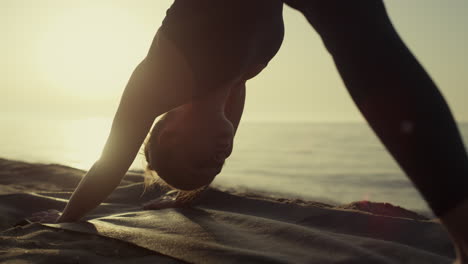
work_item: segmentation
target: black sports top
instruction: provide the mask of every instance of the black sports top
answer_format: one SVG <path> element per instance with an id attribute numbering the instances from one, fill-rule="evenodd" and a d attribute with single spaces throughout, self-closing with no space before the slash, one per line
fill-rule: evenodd
<path id="1" fill-rule="evenodd" d="M 160 29 L 168 39 L 172 41 L 185 56 L 192 68 L 199 83 L 200 89 L 205 90 L 236 77 L 252 65 L 259 64 L 267 64 L 278 51 L 282 43 L 284 32 L 282 13 L 283 3 L 279 0 L 175 0 L 173 4 L 168 11 Z"/>

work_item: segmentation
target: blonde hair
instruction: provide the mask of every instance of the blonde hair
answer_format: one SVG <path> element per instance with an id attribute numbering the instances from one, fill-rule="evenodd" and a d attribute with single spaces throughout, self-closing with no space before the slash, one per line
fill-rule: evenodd
<path id="1" fill-rule="evenodd" d="M 161 177 L 161 173 L 165 175 L 170 175 L 171 165 L 170 167 L 171 151 L 163 148 L 159 143 L 159 137 L 167 122 L 175 113 L 171 111 L 164 114 L 156 123 L 150 133 L 149 136 L 144 144 L 144 153 L 146 161 L 147 162 L 144 174 L 144 186 L 145 184 L 144 192 L 157 188 L 167 192 L 168 193 L 174 190 L 178 191 L 176 199 L 182 202 L 189 202 L 196 198 L 197 195 L 208 187 L 207 185 L 191 190 L 182 190 L 169 184 Z"/>

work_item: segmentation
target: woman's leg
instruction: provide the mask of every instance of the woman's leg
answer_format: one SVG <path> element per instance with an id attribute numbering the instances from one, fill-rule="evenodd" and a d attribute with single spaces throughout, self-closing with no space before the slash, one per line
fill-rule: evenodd
<path id="1" fill-rule="evenodd" d="M 422 194 L 437 216 L 440 216 L 452 234 L 461 237 L 459 241 L 464 240 L 465 250 L 468 254 L 468 229 L 459 224 L 468 220 L 468 159 L 461 137 L 447 103 L 430 77 L 402 41 L 392 25 L 381 0 L 342 1 L 340 0 L 318 1 L 311 0 L 307 1 L 293 0 L 289 4 L 301 11 L 323 39 L 325 45 L 332 56 L 345 85 L 357 106 L 381 140 Z"/>
<path id="2" fill-rule="evenodd" d="M 319 33 L 332 56 L 347 88 L 358 107 L 380 138 L 421 192 L 437 215 L 441 216 L 468 198 L 468 159 L 458 129 L 446 103 L 433 81 L 402 41 L 391 24 L 381 0 L 343 1 L 301 1 L 295 2 L 311 24 Z"/>

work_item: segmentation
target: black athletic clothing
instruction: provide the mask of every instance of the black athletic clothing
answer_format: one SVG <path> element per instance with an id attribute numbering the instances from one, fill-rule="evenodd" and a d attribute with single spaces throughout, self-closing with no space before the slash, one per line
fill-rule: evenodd
<path id="1" fill-rule="evenodd" d="M 354 101 L 378 136 L 419 190 L 437 216 L 442 216 L 468 198 L 468 160 L 465 148 L 455 122 L 445 101 L 434 83 L 403 42 L 393 27 L 381 0 L 344 1 L 340 0 L 284 0 L 284 2 L 301 11 L 322 38 L 325 45 L 332 56 L 343 80 Z"/>
<path id="2" fill-rule="evenodd" d="M 283 3 L 279 0 L 175 0 L 173 4 L 168 11 L 160 29 L 167 38 L 175 44 L 187 60 L 191 67 L 199 84 L 195 96 L 237 77 L 250 66 L 257 64 L 267 64 L 278 51 L 282 43 L 284 32 L 282 13 Z"/>

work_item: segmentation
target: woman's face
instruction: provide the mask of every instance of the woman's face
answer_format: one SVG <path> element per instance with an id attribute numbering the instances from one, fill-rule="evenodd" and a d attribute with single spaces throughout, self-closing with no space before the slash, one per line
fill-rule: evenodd
<path id="1" fill-rule="evenodd" d="M 224 112 L 211 112 L 200 109 L 193 105 L 189 104 L 178 108 L 165 125 L 161 132 L 159 140 L 161 146 L 170 149 L 172 159 L 178 166 L 178 173 L 186 175 L 189 177 L 196 177 L 202 179 L 213 179 L 216 175 L 220 173 L 225 160 L 232 152 L 233 145 L 234 129 L 232 123 L 225 117 Z"/>

